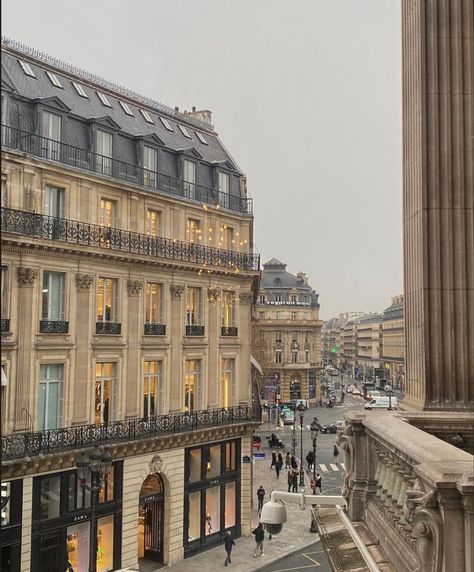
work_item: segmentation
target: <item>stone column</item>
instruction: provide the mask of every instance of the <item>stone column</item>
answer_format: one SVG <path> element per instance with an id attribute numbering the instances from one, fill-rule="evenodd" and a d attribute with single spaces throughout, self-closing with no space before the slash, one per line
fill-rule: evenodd
<path id="1" fill-rule="evenodd" d="M 19 286 L 17 348 L 17 371 L 15 387 L 14 431 L 34 430 L 36 428 L 31 426 L 31 419 L 35 418 L 34 412 L 30 412 L 30 396 L 33 389 L 32 385 L 34 378 L 34 373 L 32 369 L 33 341 L 33 333 L 37 331 L 37 327 L 33 320 L 33 298 L 35 281 L 38 277 L 38 271 L 31 268 L 17 267 L 17 277 Z"/>
<path id="2" fill-rule="evenodd" d="M 170 326 L 171 354 L 170 379 L 170 412 L 181 412 L 184 392 L 184 386 L 182 366 L 183 344 L 182 346 L 184 317 L 183 316 L 182 295 L 185 290 L 185 286 L 181 284 L 170 284 L 171 299 Z"/>
<path id="3" fill-rule="evenodd" d="M 364 519 L 365 513 L 365 497 L 367 486 L 368 474 L 367 476 L 369 462 L 368 461 L 368 449 L 369 445 L 363 424 L 356 424 L 352 423 L 352 430 L 354 437 L 353 463 L 354 468 L 353 477 L 353 484 L 349 504 L 349 512 L 352 520 L 360 521 Z"/>
<path id="4" fill-rule="evenodd" d="M 236 397 L 238 403 L 249 404 L 251 377 L 251 366 L 250 362 L 251 354 L 250 344 L 251 336 L 251 305 L 253 301 L 253 294 L 250 292 L 241 292 L 239 296 L 240 305 L 239 310 L 239 330 L 240 348 L 239 379 L 236 380 Z"/>
<path id="5" fill-rule="evenodd" d="M 127 369 L 126 390 L 125 417 L 128 418 L 138 417 L 141 413 L 139 410 L 139 401 L 138 396 L 141 390 L 141 381 L 139 378 L 140 366 L 139 362 L 140 350 L 140 342 L 143 332 L 139 330 L 143 323 L 140 310 L 140 294 L 143 288 L 143 282 L 135 280 L 128 280 L 127 284 L 128 296 L 127 331 L 128 350 L 127 351 Z"/>
<path id="6" fill-rule="evenodd" d="M 443 524 L 443 566 L 443 570 L 452 570 L 458 572 L 463 572 L 469 570 L 464 568 L 465 560 L 465 555 L 466 548 L 464 543 L 465 537 L 464 532 L 464 514 L 461 495 L 456 489 L 445 489 L 438 492 L 438 501 L 440 505 Z"/>
<path id="7" fill-rule="evenodd" d="M 472 492 L 471 493 L 463 494 L 462 502 L 464 510 L 464 540 L 465 562 L 465 568 L 467 572 L 474 561 L 474 548 L 472 540 L 474 537 L 474 496 Z"/>
<path id="8" fill-rule="evenodd" d="M 474 224 L 473 209 L 474 187 L 474 159 L 472 129 L 474 109 L 474 13 L 471 0 L 402 0 L 403 120 L 404 269 L 406 352 L 406 397 L 401 404 L 404 409 L 456 409 L 471 410 L 474 406 L 474 260 Z"/>
<path id="9" fill-rule="evenodd" d="M 220 290 L 217 288 L 208 288 L 209 312 L 208 338 L 210 351 L 209 350 L 208 373 L 208 392 L 207 407 L 211 408 L 219 406 L 219 393 L 220 381 L 219 374 L 220 368 L 219 359 L 220 353 L 218 350 L 219 345 L 220 327 L 218 307 L 220 298 Z"/>
<path id="10" fill-rule="evenodd" d="M 93 385 L 89 379 L 90 372 L 89 347 L 89 333 L 91 325 L 90 304 L 90 296 L 91 290 L 94 280 L 93 276 L 85 274 L 76 274 L 76 328 L 75 339 L 76 349 L 75 364 L 74 387 L 73 394 L 74 392 L 73 417 L 72 421 L 73 425 L 79 425 L 86 424 L 92 421 L 88 416 L 88 406 Z"/>

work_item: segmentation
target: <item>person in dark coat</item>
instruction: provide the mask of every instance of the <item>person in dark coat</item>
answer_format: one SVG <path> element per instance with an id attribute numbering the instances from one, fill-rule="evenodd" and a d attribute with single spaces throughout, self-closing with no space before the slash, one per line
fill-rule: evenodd
<path id="1" fill-rule="evenodd" d="M 264 554 L 264 547 L 263 547 L 265 532 L 264 533 L 263 523 L 260 522 L 257 527 L 257 528 L 253 530 L 252 534 L 256 535 L 255 536 L 256 545 L 255 550 L 252 557 L 256 558 L 258 550 L 260 550 L 260 555 L 263 556 Z"/>
<path id="2" fill-rule="evenodd" d="M 297 461 L 294 455 L 292 455 L 291 458 L 291 468 L 297 471 L 298 465 Z"/>
<path id="3" fill-rule="evenodd" d="M 285 463 L 285 467 L 286 469 L 290 469 L 291 467 L 291 455 L 288 451 L 286 454 Z"/>
<path id="4" fill-rule="evenodd" d="M 257 491 L 258 507 L 258 511 L 260 512 L 263 507 L 264 498 L 266 493 L 265 494 L 265 490 L 261 484 L 259 488 Z"/>
<path id="5" fill-rule="evenodd" d="M 292 492 L 298 492 L 298 474 L 295 470 L 293 473 L 292 480 Z"/>
<path id="6" fill-rule="evenodd" d="M 272 459 L 270 468 L 272 469 L 276 464 L 277 461 L 277 457 L 275 452 L 272 452 Z"/>
<path id="7" fill-rule="evenodd" d="M 312 470 L 313 465 L 314 461 L 313 451 L 310 450 L 307 455 L 306 458 L 308 465 L 308 470 Z"/>
<path id="8" fill-rule="evenodd" d="M 231 555 L 233 547 L 235 544 L 234 540 L 232 539 L 231 532 L 227 530 L 224 540 L 225 549 L 227 556 L 226 555 L 225 566 L 227 566 L 229 562 L 230 564 L 231 562 Z"/>
<path id="9" fill-rule="evenodd" d="M 319 488 L 320 493 L 322 496 L 322 478 L 318 472 L 316 475 L 315 487 L 315 491 Z"/>
<path id="10" fill-rule="evenodd" d="M 283 458 L 281 452 L 279 452 L 278 454 L 278 458 L 277 456 L 279 462 L 281 463 L 281 467 L 283 467 Z"/>
<path id="11" fill-rule="evenodd" d="M 276 477 L 278 479 L 279 479 L 279 475 L 283 465 L 283 463 L 278 460 L 277 461 L 275 465 Z"/>
<path id="12" fill-rule="evenodd" d="M 339 450 L 336 444 L 335 443 L 333 453 L 334 459 L 334 461 L 337 465 L 339 453 Z"/>
<path id="13" fill-rule="evenodd" d="M 291 488 L 293 484 L 293 471 L 291 470 L 289 470 L 287 476 L 288 488 L 288 492 L 291 492 Z"/>

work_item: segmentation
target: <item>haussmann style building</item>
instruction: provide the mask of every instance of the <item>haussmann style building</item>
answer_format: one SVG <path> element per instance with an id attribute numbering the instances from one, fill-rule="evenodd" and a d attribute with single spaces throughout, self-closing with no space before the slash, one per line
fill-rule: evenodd
<path id="1" fill-rule="evenodd" d="M 142 558 L 170 564 L 219 543 L 228 529 L 236 536 L 250 533 L 250 464 L 242 463 L 251 453 L 251 434 L 260 417 L 250 402 L 250 345 L 251 305 L 258 293 L 259 257 L 253 254 L 253 215 L 244 175 L 216 135 L 208 110 L 182 113 L 8 39 L 2 40 L 2 144 L 2 322 L 2 469 L 1 571 L 63 572 L 68 560 L 75 571 L 89 570 L 89 557 L 94 570 L 101 572 L 137 565 Z"/>

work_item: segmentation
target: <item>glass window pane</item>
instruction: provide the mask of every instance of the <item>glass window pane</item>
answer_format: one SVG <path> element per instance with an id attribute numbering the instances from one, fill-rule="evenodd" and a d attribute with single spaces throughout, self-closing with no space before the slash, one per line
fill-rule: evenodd
<path id="1" fill-rule="evenodd" d="M 220 531 L 220 492 L 221 486 L 213 487 L 206 490 L 206 507 L 205 530 L 206 536 L 214 533 Z"/>
<path id="2" fill-rule="evenodd" d="M 191 483 L 196 482 L 201 480 L 201 449 L 194 449 L 189 451 L 189 482 Z"/>
<path id="3" fill-rule="evenodd" d="M 47 477 L 40 480 L 40 519 L 49 519 L 59 517 L 60 513 L 60 477 Z"/>
<path id="4" fill-rule="evenodd" d="M 221 473 L 221 445 L 216 445 L 209 448 L 209 455 L 206 467 L 206 478 L 209 478 L 219 476 Z"/>
<path id="5" fill-rule="evenodd" d="M 101 488 L 99 492 L 99 503 L 105 502 L 109 502 L 113 500 L 113 495 L 114 473 L 114 465 L 112 465 L 110 473 L 103 478 L 101 484 Z"/>
<path id="6" fill-rule="evenodd" d="M 109 515 L 98 519 L 97 536 L 97 572 L 107 572 L 113 570 L 114 526 L 114 515 Z"/>
<path id="7" fill-rule="evenodd" d="M 236 483 L 232 482 L 225 485 L 225 508 L 224 517 L 225 521 L 224 525 L 226 529 L 235 526 L 235 522 L 236 494 Z"/>
<path id="8" fill-rule="evenodd" d="M 225 468 L 226 471 L 232 471 L 236 470 L 236 443 L 234 441 L 226 443 L 225 458 L 226 467 Z"/>
<path id="9" fill-rule="evenodd" d="M 90 522 L 83 522 L 72 525 L 67 528 L 66 547 L 68 560 L 74 571 L 88 570 L 89 564 L 89 550 L 90 528 Z"/>
<path id="10" fill-rule="evenodd" d="M 188 542 L 195 540 L 200 538 L 201 509 L 201 492 L 197 491 L 189 494 L 189 517 L 188 538 Z"/>

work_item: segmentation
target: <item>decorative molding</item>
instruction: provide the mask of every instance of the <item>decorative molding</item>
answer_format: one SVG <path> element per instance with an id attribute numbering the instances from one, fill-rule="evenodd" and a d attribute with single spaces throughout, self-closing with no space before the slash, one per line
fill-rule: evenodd
<path id="1" fill-rule="evenodd" d="M 18 283 L 20 287 L 31 287 L 34 285 L 34 281 L 38 278 L 38 271 L 31 268 L 23 267 L 17 267 L 17 277 Z"/>
<path id="2" fill-rule="evenodd" d="M 143 284 L 141 281 L 135 280 L 128 280 L 127 283 L 127 287 L 129 296 L 139 296 L 143 288 Z"/>
<path id="3" fill-rule="evenodd" d="M 208 300 L 212 302 L 216 302 L 219 300 L 220 294 L 220 289 L 218 288 L 210 288 L 212 287 L 208 288 Z"/>
<path id="4" fill-rule="evenodd" d="M 173 298 L 181 298 L 182 295 L 185 289 L 185 286 L 181 284 L 171 284 L 170 287 L 170 292 Z"/>
<path id="5" fill-rule="evenodd" d="M 161 457 L 157 455 L 152 458 L 149 464 L 149 470 L 150 474 L 158 474 L 162 471 L 163 461 Z"/>
<path id="6" fill-rule="evenodd" d="M 253 296 L 252 292 L 241 292 L 239 295 L 239 297 L 240 303 L 245 304 L 252 304 L 253 302 Z"/>
<path id="7" fill-rule="evenodd" d="M 80 291 L 90 292 L 92 284 L 93 284 L 94 280 L 93 276 L 86 274 L 76 274 L 76 288 Z"/>

